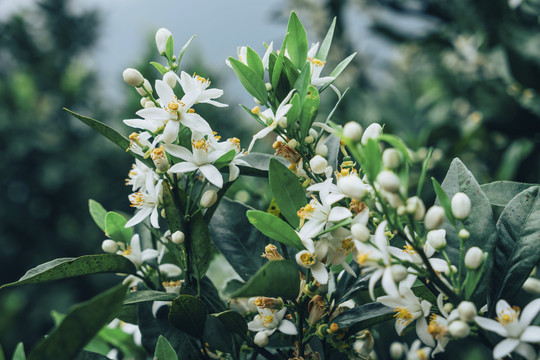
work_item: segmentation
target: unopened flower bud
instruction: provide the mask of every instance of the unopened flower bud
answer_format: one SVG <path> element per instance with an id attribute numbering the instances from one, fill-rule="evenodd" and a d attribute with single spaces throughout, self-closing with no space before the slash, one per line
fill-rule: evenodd
<path id="1" fill-rule="evenodd" d="M 285 117 L 283 117 L 278 120 L 278 125 L 282 128 L 287 128 L 288 124 L 287 122 L 287 118 Z"/>
<path id="2" fill-rule="evenodd" d="M 149 99 L 145 97 L 143 97 L 140 99 L 140 103 L 143 108 L 145 107 L 145 104 Z"/>
<path id="3" fill-rule="evenodd" d="M 319 155 L 315 155 L 310 161 L 309 163 L 312 171 L 316 174 L 322 174 L 325 170 L 328 164 L 326 159 Z"/>
<path id="4" fill-rule="evenodd" d="M 359 141 L 361 138 L 363 133 L 363 129 L 361 125 L 356 122 L 352 121 L 347 123 L 346 123 L 343 128 L 343 134 L 348 138 L 349 138 L 354 141 Z"/>
<path id="5" fill-rule="evenodd" d="M 396 149 L 392 148 L 388 148 L 383 152 L 382 157 L 383 166 L 386 168 L 391 169 L 395 169 L 400 166 L 401 158 L 401 154 Z"/>
<path id="6" fill-rule="evenodd" d="M 114 241 L 110 239 L 107 239 L 103 241 L 102 245 L 102 249 L 104 252 L 112 254 L 117 252 L 119 247 L 118 246 L 117 242 Z"/>
<path id="7" fill-rule="evenodd" d="M 401 205 L 397 207 L 397 213 L 399 216 L 403 216 L 404 215 L 407 213 L 407 210 L 405 206 Z"/>
<path id="8" fill-rule="evenodd" d="M 123 74 L 123 78 L 126 83 L 134 87 L 140 87 L 143 83 L 145 79 L 144 78 L 141 73 L 137 70 L 132 68 L 128 68 L 124 70 Z"/>
<path id="9" fill-rule="evenodd" d="M 457 338 L 464 338 L 468 336 L 470 332 L 470 328 L 466 322 L 459 320 L 455 320 L 450 324 L 448 328 L 450 333 L 452 337 Z"/>
<path id="10" fill-rule="evenodd" d="M 165 219 L 166 219 L 166 212 L 164 208 L 163 208 L 160 213 L 161 217 Z"/>
<path id="11" fill-rule="evenodd" d="M 178 245 L 183 243 L 185 239 L 185 235 L 182 231 L 178 230 L 171 235 L 171 239 L 173 243 L 178 244 Z"/>
<path id="12" fill-rule="evenodd" d="M 314 140 L 317 140 L 318 136 L 318 134 L 316 130 L 312 128 L 310 128 L 308 133 L 310 137 L 311 136 Z"/>
<path id="13" fill-rule="evenodd" d="M 264 331 L 258 331 L 254 338 L 254 342 L 257 346 L 261 347 L 265 347 L 268 343 L 269 342 L 269 338 L 268 334 Z"/>
<path id="14" fill-rule="evenodd" d="M 471 210 L 471 201 L 469 197 L 464 193 L 458 191 L 453 197 L 451 201 L 451 208 L 453 214 L 456 219 L 463 220 L 469 217 Z"/>
<path id="15" fill-rule="evenodd" d="M 425 212 L 425 207 L 423 202 L 419 197 L 415 196 L 408 199 L 407 200 L 406 205 L 407 213 L 414 215 L 414 220 L 418 221 L 422 219 L 424 217 L 426 210 Z"/>
<path id="16" fill-rule="evenodd" d="M 466 252 L 465 256 L 464 261 L 466 268 L 470 270 L 474 270 L 478 269 L 483 262 L 483 257 L 484 255 L 482 250 L 478 247 L 472 247 Z"/>
<path id="17" fill-rule="evenodd" d="M 392 278 L 395 282 L 399 282 L 404 280 L 408 275 L 407 269 L 402 265 L 400 264 L 396 264 L 391 266 L 391 272 Z"/>
<path id="18" fill-rule="evenodd" d="M 454 308 L 453 304 L 449 302 L 443 305 L 443 310 L 447 313 L 449 314 Z"/>
<path id="19" fill-rule="evenodd" d="M 139 87 L 136 87 L 136 91 L 142 96 L 145 97 L 152 93 L 153 90 L 152 89 L 150 82 L 146 79 L 145 78 L 141 86 L 140 84 Z"/>
<path id="20" fill-rule="evenodd" d="M 310 135 L 309 135 L 305 137 L 304 142 L 307 144 L 312 144 L 314 142 L 314 138 Z"/>
<path id="21" fill-rule="evenodd" d="M 365 196 L 368 191 L 367 187 L 357 175 L 351 174 L 352 175 L 342 176 L 337 182 L 337 186 L 340 191 L 344 194 L 350 198 L 354 200 L 361 200 Z"/>
<path id="22" fill-rule="evenodd" d="M 307 320 L 309 325 L 314 326 L 319 320 L 323 318 L 326 313 L 326 306 L 323 299 L 321 295 L 315 295 L 311 300 L 308 305 L 308 313 L 309 311 L 308 320 Z"/>
<path id="23" fill-rule="evenodd" d="M 463 301 L 458 305 L 457 309 L 458 315 L 461 320 L 465 322 L 471 322 L 477 314 L 477 310 L 475 304 L 469 301 Z"/>
<path id="24" fill-rule="evenodd" d="M 163 145 L 158 148 L 156 148 L 151 152 L 151 157 L 158 171 L 163 173 L 167 171 L 169 169 L 170 165 L 166 156 Z"/>
<path id="25" fill-rule="evenodd" d="M 287 144 L 290 148 L 294 150 L 298 145 L 298 141 L 294 139 L 291 139 Z"/>
<path id="26" fill-rule="evenodd" d="M 402 344 L 398 342 L 393 342 L 390 347 L 390 355 L 392 359 L 397 360 L 401 359 L 404 353 Z"/>
<path id="27" fill-rule="evenodd" d="M 446 246 L 447 245 L 446 238 L 446 230 L 442 229 L 438 229 L 440 230 L 432 230 L 427 233 L 427 240 L 430 245 L 435 249 L 439 251 L 443 250 Z"/>
<path id="28" fill-rule="evenodd" d="M 215 204 L 217 200 L 218 196 L 216 191 L 214 190 L 207 190 L 202 196 L 200 202 L 200 206 L 204 208 L 208 208 Z"/>
<path id="29" fill-rule="evenodd" d="M 532 277 L 529 277 L 524 283 L 522 287 L 525 291 L 531 294 L 538 295 L 540 294 L 540 280 L 536 278 Z"/>
<path id="30" fill-rule="evenodd" d="M 351 226 L 351 231 L 353 238 L 354 239 L 363 242 L 365 242 L 369 240 L 371 236 L 370 237 L 370 232 L 368 228 L 363 224 L 359 223 L 356 223 Z"/>
<path id="31" fill-rule="evenodd" d="M 362 137 L 361 142 L 364 146 L 371 137 L 373 139 L 378 138 L 382 130 L 382 128 L 378 123 L 374 123 L 367 127 Z"/>
<path id="32" fill-rule="evenodd" d="M 463 240 L 467 240 L 470 236 L 470 232 L 465 229 L 461 229 L 458 233 L 458 237 Z"/>
<path id="33" fill-rule="evenodd" d="M 398 177 L 395 173 L 392 172 L 387 170 L 382 170 L 377 176 L 377 181 L 381 187 L 383 189 L 389 192 L 393 193 L 398 191 L 400 183 L 400 181 Z"/>
<path id="34" fill-rule="evenodd" d="M 176 84 L 177 80 L 177 76 L 174 72 L 170 71 L 168 72 L 166 72 L 163 76 L 163 80 L 169 87 L 174 88 Z"/>
<path id="35" fill-rule="evenodd" d="M 144 108 L 151 108 L 155 107 L 155 106 L 154 102 L 153 102 L 149 100 L 144 103 Z"/>
<path id="36" fill-rule="evenodd" d="M 168 41 L 168 40 L 172 35 L 170 31 L 164 28 L 160 28 L 156 33 L 155 38 L 156 44 L 158 51 L 161 55 L 165 54 L 166 50 L 166 45 Z"/>
<path id="37" fill-rule="evenodd" d="M 266 90 L 268 91 L 268 92 L 272 90 L 272 86 L 271 83 L 265 83 Z"/>
<path id="38" fill-rule="evenodd" d="M 322 156 L 322 157 L 326 157 L 328 153 L 328 148 L 325 144 L 321 143 L 319 143 L 316 148 L 315 151 L 316 154 Z"/>
<path id="39" fill-rule="evenodd" d="M 428 210 L 425 216 L 424 221 L 424 225 L 426 229 L 431 230 L 436 229 L 440 227 L 444 219 L 445 215 L 444 210 L 441 206 L 435 205 L 428 209 Z"/>

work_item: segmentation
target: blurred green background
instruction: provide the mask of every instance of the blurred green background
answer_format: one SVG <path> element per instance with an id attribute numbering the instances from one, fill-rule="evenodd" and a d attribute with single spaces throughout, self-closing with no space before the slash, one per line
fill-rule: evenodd
<path id="1" fill-rule="evenodd" d="M 354 51 L 359 54 L 336 84 L 341 90 L 352 87 L 333 120 L 342 123 L 355 120 L 366 126 L 373 122 L 385 123 L 387 131 L 404 137 L 416 160 L 422 161 L 429 147 L 434 147 L 431 175 L 441 180 L 452 158 L 459 156 L 481 183 L 497 180 L 539 182 L 540 174 L 540 17 L 540 0 L 348 0 L 292 0 L 258 6 L 247 1 L 191 5 L 166 0 L 152 3 L 121 1 L 112 6 L 100 1 L 90 8 L 83 1 L 53 0 L 28 1 L 0 0 L 0 81 L 0 186 L 2 198 L 0 209 L 0 285 L 17 280 L 28 269 L 55 258 L 98 253 L 104 237 L 87 213 L 88 198 L 97 200 L 110 210 L 129 211 L 125 181 L 132 159 L 63 111 L 63 106 L 102 121 L 126 133 L 130 132 L 120 120 L 133 117 L 140 105 L 138 95 L 122 82 L 121 73 L 124 67 L 136 67 L 151 81 L 158 73 L 147 63 L 155 58 L 153 35 L 161 25 L 174 32 L 177 48 L 194 33 L 202 33 L 187 54 L 182 68 L 211 78 L 214 86 L 225 90 L 223 101 L 232 105 L 227 110 L 201 113 L 224 137 L 239 136 L 245 147 L 256 128 L 236 104 L 253 105 L 224 63 L 225 56 L 235 56 L 237 46 L 247 44 L 262 52 L 262 42 L 281 41 L 290 9 L 296 10 L 307 29 L 309 42 L 321 41 L 334 15 L 338 19 L 329 68 Z M 33 286 L 0 290 L 0 342 L 9 355 L 20 340 L 28 350 L 53 326 L 50 310 L 66 311 L 71 305 L 87 299 L 120 281 L 112 276 L 96 276 Z M 255 180 L 242 179 L 232 192 L 244 189 L 251 193 L 251 204 L 264 208 L 269 200 L 257 194 Z M 320 113 L 325 117 L 336 98 L 328 93 Z M 271 152 L 269 141 L 257 144 L 260 151 Z M 193 26 L 188 18 L 205 19 Z M 230 19 L 225 23 L 211 22 L 217 18 Z"/>

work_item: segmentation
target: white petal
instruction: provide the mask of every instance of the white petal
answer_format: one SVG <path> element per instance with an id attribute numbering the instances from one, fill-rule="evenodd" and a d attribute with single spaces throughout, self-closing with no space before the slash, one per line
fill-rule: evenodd
<path id="1" fill-rule="evenodd" d="M 123 123 L 131 127 L 136 128 L 148 130 L 152 132 L 156 132 L 157 128 L 156 124 L 152 121 L 150 120 L 138 119 L 126 119 L 122 121 L 125 122 Z"/>
<path id="2" fill-rule="evenodd" d="M 160 272 L 165 274 L 169 277 L 176 277 L 180 275 L 181 275 L 182 271 L 180 267 L 176 265 L 168 263 L 163 264 L 159 265 L 159 268 Z"/>
<path id="3" fill-rule="evenodd" d="M 328 221 L 333 222 L 337 222 L 345 219 L 349 217 L 352 217 L 352 214 L 350 210 L 344 207 L 337 206 L 337 207 L 332 208 L 328 217 Z"/>
<path id="4" fill-rule="evenodd" d="M 476 316 L 474 319 L 477 324 L 481 327 L 489 331 L 494 332 L 501 336 L 505 337 L 509 335 L 508 334 L 505 328 L 498 322 L 494 320 L 485 318 L 484 317 Z"/>
<path id="5" fill-rule="evenodd" d="M 193 156 L 191 152 L 185 148 L 181 146 L 173 144 L 165 144 L 164 147 L 165 151 L 171 155 L 181 159 L 185 161 L 192 162 L 193 160 Z"/>
<path id="6" fill-rule="evenodd" d="M 384 270 L 382 269 L 378 269 L 372 273 L 370 278 L 369 281 L 369 292 L 371 299 L 375 300 L 374 293 L 374 289 L 375 285 L 382 276 Z"/>
<path id="7" fill-rule="evenodd" d="M 194 164 L 190 162 L 184 162 L 173 165 L 168 171 L 168 172 L 173 173 L 182 173 L 191 172 L 197 170 L 199 167 Z"/>
<path id="8" fill-rule="evenodd" d="M 313 219 L 306 222 L 300 231 L 301 234 L 302 232 L 302 236 L 312 238 L 322 231 L 326 222 L 319 220 Z"/>
<path id="9" fill-rule="evenodd" d="M 278 330 L 285 334 L 290 335 L 297 335 L 297 331 L 296 327 L 291 321 L 287 320 L 282 320 L 281 324 L 279 325 Z"/>
<path id="10" fill-rule="evenodd" d="M 169 120 L 165 126 L 162 136 L 162 138 L 163 142 L 167 143 L 171 143 L 175 141 L 178 135 L 180 124 L 178 121 L 173 120 Z"/>
<path id="11" fill-rule="evenodd" d="M 142 253 L 141 257 L 143 262 L 157 258 L 159 254 L 157 250 L 153 249 L 145 249 Z"/>
<path id="12" fill-rule="evenodd" d="M 511 307 L 506 300 L 501 299 L 497 302 L 496 307 L 496 311 L 497 315 L 499 315 L 503 314 L 504 310 L 509 309 L 511 309 Z"/>
<path id="13" fill-rule="evenodd" d="M 511 353 L 519 344 L 519 340 L 515 339 L 511 339 L 507 338 L 502 341 L 494 347 L 493 352 L 493 357 L 496 359 L 502 358 Z"/>
<path id="14" fill-rule="evenodd" d="M 223 178 L 221 174 L 218 169 L 214 166 L 210 164 L 205 164 L 207 165 L 200 166 L 200 168 L 199 168 L 201 172 L 208 181 L 219 188 L 223 187 Z"/>
<path id="15" fill-rule="evenodd" d="M 194 130 L 207 133 L 212 131 L 211 127 L 209 125 L 200 115 L 193 113 L 186 113 L 182 115 L 181 119 L 181 123 L 191 129 Z"/>
<path id="16" fill-rule="evenodd" d="M 520 340 L 523 341 L 527 342 L 536 343 L 540 342 L 540 326 L 528 326 L 523 332 L 520 337 Z"/>
<path id="17" fill-rule="evenodd" d="M 272 132 L 275 128 L 275 126 L 269 126 L 265 128 L 264 128 L 257 133 L 253 136 L 254 138 L 261 139 L 263 138 Z"/>
<path id="18" fill-rule="evenodd" d="M 238 177 L 240 173 L 239 167 L 232 163 L 230 163 L 229 166 L 229 182 L 235 181 Z"/>
<path id="19" fill-rule="evenodd" d="M 529 325 L 534 319 L 537 315 L 540 310 L 540 298 L 538 298 L 529 303 L 523 310 L 521 314 L 519 322 L 520 322 L 520 325 L 524 327 Z"/>
<path id="20" fill-rule="evenodd" d="M 382 279 L 382 286 L 384 290 L 388 295 L 393 296 L 399 296 L 398 288 L 397 287 L 393 279 L 390 267 L 386 267 L 383 274 Z"/>
<path id="21" fill-rule="evenodd" d="M 165 110 L 161 108 L 153 107 L 149 108 L 142 109 L 136 112 L 136 116 L 137 115 L 146 119 L 164 120 L 168 120 L 170 118 L 170 114 Z"/>
<path id="22" fill-rule="evenodd" d="M 428 332 L 428 325 L 426 320 L 422 315 L 418 320 L 417 318 L 416 327 L 416 331 L 419 338 L 426 345 L 431 347 L 435 347 L 436 344 L 433 338 Z"/>
<path id="23" fill-rule="evenodd" d="M 222 96 L 223 94 L 223 90 L 219 89 L 209 89 L 204 91 L 199 95 L 198 102 L 202 103 L 208 100 L 218 98 Z"/>
<path id="24" fill-rule="evenodd" d="M 520 343 L 515 349 L 515 352 L 519 354 L 524 357 L 528 360 L 533 360 L 537 359 L 535 350 L 534 349 L 531 345 L 521 342 Z"/>
<path id="25" fill-rule="evenodd" d="M 306 248 L 308 252 L 313 253 L 315 252 L 315 249 L 313 240 L 311 238 L 300 236 L 301 241 L 304 247 Z"/>
<path id="26" fill-rule="evenodd" d="M 168 301 L 154 301 L 152 305 L 152 313 L 154 317 L 154 319 L 157 315 L 157 313 L 162 306 L 170 306 L 172 302 Z"/>
<path id="27" fill-rule="evenodd" d="M 145 219 L 151 214 L 153 209 L 148 207 L 147 207 L 140 210 L 126 223 L 125 227 L 128 228 L 140 223 L 141 222 Z"/>
<path id="28" fill-rule="evenodd" d="M 320 262 L 318 262 L 311 268 L 313 276 L 317 282 L 318 282 L 322 285 L 324 285 L 328 283 L 328 272 L 324 264 Z"/>
<path id="29" fill-rule="evenodd" d="M 150 222 L 153 227 L 157 229 L 159 229 L 160 228 L 159 223 L 159 214 L 157 206 L 156 205 L 153 209 L 153 210 L 150 217 Z"/>
<path id="30" fill-rule="evenodd" d="M 173 100 L 174 100 L 175 96 L 174 92 L 171 87 L 161 80 L 156 80 L 155 87 L 155 88 L 160 100 L 162 101 L 163 105 L 167 106 L 167 104 Z"/>

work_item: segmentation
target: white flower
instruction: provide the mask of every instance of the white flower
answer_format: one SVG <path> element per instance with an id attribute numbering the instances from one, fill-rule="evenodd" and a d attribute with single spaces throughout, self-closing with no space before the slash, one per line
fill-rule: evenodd
<path id="1" fill-rule="evenodd" d="M 415 340 L 412 345 L 410 350 L 408 350 L 406 356 L 406 360 L 428 360 L 431 350 L 429 347 L 426 347 L 420 348 L 421 344 L 421 340 Z"/>
<path id="2" fill-rule="evenodd" d="M 158 51 L 161 55 L 165 54 L 167 41 L 172 35 L 170 31 L 164 28 L 160 28 L 156 33 L 155 38 L 155 40 Z"/>
<path id="3" fill-rule="evenodd" d="M 223 94 L 223 90 L 219 89 L 207 89 L 210 84 L 211 84 L 210 80 L 194 74 L 193 77 L 186 73 L 187 72 L 182 71 L 179 79 L 178 80 L 185 94 L 190 93 L 199 94 L 196 98 L 195 103 L 205 103 L 219 107 L 226 107 L 229 105 L 212 100 L 213 99 L 221 97 Z"/>
<path id="4" fill-rule="evenodd" d="M 296 326 L 289 320 L 283 319 L 288 308 L 283 308 L 277 312 L 275 309 L 263 308 L 258 308 L 259 314 L 255 316 L 253 320 L 248 323 L 248 330 L 255 332 L 264 332 L 268 335 L 272 335 L 276 330 L 288 335 L 296 335 L 297 331 Z"/>
<path id="5" fill-rule="evenodd" d="M 315 58 L 319 48 L 319 43 L 315 43 L 309 50 L 307 54 L 307 59 L 310 63 L 311 85 L 316 86 L 321 86 L 334 80 L 335 80 L 335 77 L 327 76 L 329 77 L 319 77 L 322 71 L 326 62 Z"/>
<path id="6" fill-rule="evenodd" d="M 475 317 L 475 321 L 478 325 L 486 330 L 494 332 L 501 336 L 506 338 L 496 345 L 493 351 L 493 357 L 497 359 L 505 357 L 514 351 L 528 360 L 532 360 L 536 359 L 536 354 L 534 348 L 527 343 L 536 343 L 540 342 L 540 327 L 536 326 L 530 325 L 540 310 L 540 299 L 536 299 L 529 303 L 522 311 L 517 307 L 511 307 L 506 301 L 501 299 L 496 304 L 497 321 L 479 316 Z"/>
<path id="7" fill-rule="evenodd" d="M 437 305 L 441 314 L 431 314 L 429 324 L 427 330 L 429 334 L 434 338 L 430 341 L 426 339 L 422 339 L 427 341 L 426 344 L 431 347 L 435 346 L 435 339 L 437 342 L 437 346 L 431 355 L 434 355 L 440 352 L 444 352 L 446 346 L 450 339 L 450 332 L 449 325 L 459 317 L 457 310 L 455 309 L 449 313 L 444 309 L 443 299 L 444 295 L 441 293 L 437 298 Z"/>
<path id="8" fill-rule="evenodd" d="M 326 243 L 319 241 L 311 245 L 307 245 L 306 248 L 313 249 L 312 251 L 308 250 L 302 250 L 296 254 L 296 262 L 301 266 L 305 268 L 311 269 L 313 276 L 317 282 L 323 285 L 327 284 L 329 276 L 325 264 L 321 262 L 326 255 L 327 249 Z M 303 243 L 307 240 L 304 239 Z"/>
<path id="9" fill-rule="evenodd" d="M 199 170 L 206 179 L 212 184 L 220 188 L 223 186 L 223 179 L 221 174 L 217 168 L 211 164 L 224 154 L 222 150 L 211 150 L 209 141 L 200 133 L 193 131 L 192 134 L 192 152 L 181 146 L 173 144 L 166 144 L 164 147 L 168 153 L 185 161 L 183 162 L 177 163 L 170 168 L 168 172 L 171 173 L 185 173 Z"/>
<path id="10" fill-rule="evenodd" d="M 141 222 L 149 216 L 150 216 L 150 222 L 154 228 L 159 228 L 158 209 L 160 194 L 162 190 L 162 180 L 159 180 L 154 186 L 154 179 L 148 175 L 146 179 L 146 184 L 144 192 L 141 190 L 128 196 L 132 205 L 129 205 L 140 210 L 125 224 L 125 228 L 131 227 Z"/>
<path id="11" fill-rule="evenodd" d="M 123 256 L 130 260 L 138 269 L 144 262 L 154 259 L 158 258 L 159 254 L 157 250 L 153 249 L 148 249 L 142 250 L 139 235 L 135 234 L 132 238 L 129 245 L 124 250 L 118 251 L 117 255 L 118 254 Z"/>

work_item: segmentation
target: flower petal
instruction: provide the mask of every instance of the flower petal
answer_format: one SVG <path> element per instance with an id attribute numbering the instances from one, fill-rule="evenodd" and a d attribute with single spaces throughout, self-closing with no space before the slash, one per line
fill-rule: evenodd
<path id="1" fill-rule="evenodd" d="M 350 210 L 344 207 L 338 206 L 333 208 L 332 208 L 329 215 L 328 216 L 328 221 L 333 222 L 337 222 L 343 220 L 347 218 L 352 217 L 352 214 Z"/>
<path id="2" fill-rule="evenodd" d="M 520 319 L 519 321 L 521 326 L 525 327 L 528 326 L 537 315 L 540 310 L 540 298 L 538 298 L 529 303 L 523 310 L 521 314 Z"/>
<path id="3" fill-rule="evenodd" d="M 153 209 L 148 207 L 147 207 L 140 210 L 126 223 L 125 228 L 128 228 L 140 223 L 141 222 L 145 219 L 151 214 Z"/>
<path id="4" fill-rule="evenodd" d="M 515 352 L 519 354 L 528 360 L 533 360 L 537 359 L 535 350 L 534 349 L 531 345 L 521 342 L 520 343 L 515 349 Z"/>
<path id="5" fill-rule="evenodd" d="M 212 132 L 212 130 L 208 123 L 199 115 L 194 113 L 186 113 L 184 114 L 183 114 L 180 120 L 183 125 L 193 130 L 208 133 Z"/>
<path id="6" fill-rule="evenodd" d="M 201 172 L 208 181 L 219 188 L 223 187 L 223 178 L 221 174 L 217 168 L 214 165 L 208 164 L 204 165 L 203 165 L 199 168 Z"/>
<path id="7" fill-rule="evenodd" d="M 285 334 L 290 335 L 297 335 L 298 332 L 297 331 L 296 327 L 291 321 L 287 320 L 282 320 L 278 328 L 279 331 Z"/>
<path id="8" fill-rule="evenodd" d="M 153 210 L 150 217 L 150 222 L 153 227 L 157 229 L 159 229 L 160 228 L 159 223 L 159 214 L 157 206 L 156 205 L 153 209 Z"/>
<path id="9" fill-rule="evenodd" d="M 494 332 L 501 336 L 505 337 L 508 336 L 507 330 L 498 322 L 494 320 L 485 318 L 484 317 L 476 316 L 474 319 L 477 324 L 481 327 L 489 331 Z"/>
<path id="10" fill-rule="evenodd" d="M 182 173 L 191 172 L 197 170 L 199 167 L 194 164 L 190 162 L 182 162 L 172 166 L 168 171 L 168 172 L 173 173 Z"/>
<path id="11" fill-rule="evenodd" d="M 148 108 L 142 109 L 137 111 L 136 114 L 137 115 L 144 118 L 144 119 L 163 120 L 167 120 L 170 118 L 170 114 L 165 110 L 161 108 L 155 107 L 150 107 L 152 108 Z"/>
<path id="12" fill-rule="evenodd" d="M 164 130 L 163 131 L 162 138 L 163 142 L 168 144 L 174 142 L 177 138 L 180 126 L 179 122 L 175 120 L 169 120 L 165 126 Z"/>
<path id="13" fill-rule="evenodd" d="M 522 333 L 519 340 L 527 342 L 536 343 L 540 342 L 540 326 L 528 326 Z"/>
<path id="14" fill-rule="evenodd" d="M 502 358 L 511 353 L 519 344 L 519 340 L 517 339 L 513 339 L 507 338 L 502 341 L 495 346 L 493 350 L 493 357 L 496 359 Z"/>
<path id="15" fill-rule="evenodd" d="M 416 331 L 419 338 L 424 344 L 431 347 L 435 347 L 436 344 L 433 338 L 428 332 L 428 325 L 426 320 L 422 315 L 416 322 Z"/>
<path id="16" fill-rule="evenodd" d="M 173 144 L 165 144 L 164 147 L 165 151 L 171 155 L 181 159 L 185 161 L 192 162 L 193 160 L 193 156 L 191 152 L 187 149 L 181 146 Z"/>
<path id="17" fill-rule="evenodd" d="M 328 272 L 324 264 L 320 262 L 318 262 L 312 267 L 311 268 L 313 276 L 317 282 L 318 281 L 321 285 L 324 285 L 328 283 Z"/>

